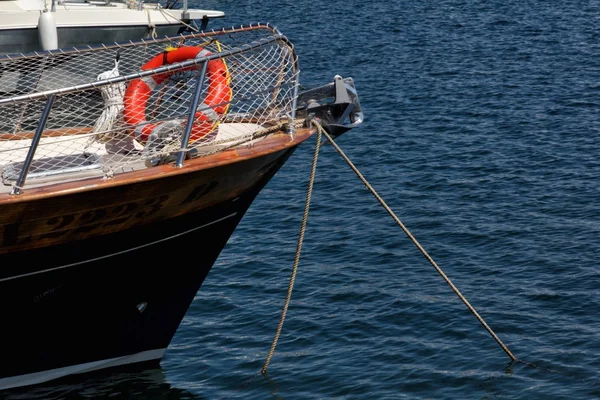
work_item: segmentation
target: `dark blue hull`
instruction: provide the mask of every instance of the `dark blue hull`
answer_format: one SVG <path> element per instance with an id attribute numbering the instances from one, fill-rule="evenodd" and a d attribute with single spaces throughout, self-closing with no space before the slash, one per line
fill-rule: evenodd
<path id="1" fill-rule="evenodd" d="M 255 197 L 290 155 L 291 151 L 280 155 L 275 161 L 268 159 L 268 170 L 256 184 L 239 196 L 182 216 L 140 226 L 106 236 L 21 252 L 4 254 L 0 271 L 0 301 L 3 305 L 2 336 L 5 346 L 0 367 L 0 389 L 35 384 L 64 376 L 122 365 L 160 360 L 197 292 L 226 243 Z"/>

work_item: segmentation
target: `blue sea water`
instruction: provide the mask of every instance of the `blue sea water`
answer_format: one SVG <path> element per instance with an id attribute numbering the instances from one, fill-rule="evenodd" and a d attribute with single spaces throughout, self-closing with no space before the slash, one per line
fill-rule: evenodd
<path id="1" fill-rule="evenodd" d="M 303 144 L 255 201 L 221 255 L 193 303 L 158 369 L 116 372 L 71 383 L 15 391 L 9 399 L 111 398 L 140 399 L 600 399 L 600 25 L 600 1 L 381 1 L 288 1 L 210 0 L 190 4 L 225 11 L 226 18 L 212 22 L 211 29 L 266 21 L 278 27 L 295 45 L 300 60 L 302 84 L 307 88 L 330 81 L 335 74 L 354 77 L 365 114 L 365 124 L 338 139 L 337 143 L 403 223 L 519 361 L 513 362 L 330 145 L 321 149 L 306 232 L 292 298 L 279 341 L 266 377 L 260 374 L 279 321 L 294 261 L 315 141 Z"/>

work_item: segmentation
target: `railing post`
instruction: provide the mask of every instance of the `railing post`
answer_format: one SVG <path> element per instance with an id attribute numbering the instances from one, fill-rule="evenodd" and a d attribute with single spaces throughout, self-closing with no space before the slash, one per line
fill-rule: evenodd
<path id="1" fill-rule="evenodd" d="M 185 158 L 186 151 L 195 117 L 196 112 L 199 102 L 204 80 L 206 73 L 209 60 L 207 60 L 203 63 L 201 72 L 196 80 L 196 85 L 194 94 L 190 104 L 189 111 L 188 119 L 182 139 L 181 145 L 182 149 L 178 155 L 178 157 L 175 166 L 179 168 L 183 166 L 183 162 Z"/>
<path id="2" fill-rule="evenodd" d="M 190 15 L 188 9 L 188 0 L 184 0 L 183 3 L 183 9 L 182 16 L 182 20 L 186 20 L 190 19 Z"/>
<path id="3" fill-rule="evenodd" d="M 298 84 L 295 79 L 295 86 L 293 92 L 292 109 L 291 109 L 289 125 L 288 126 L 288 133 L 292 138 L 294 135 L 296 130 L 295 128 L 296 110 L 297 106 L 298 90 Z"/>
<path id="4" fill-rule="evenodd" d="M 43 132 L 52 107 L 56 96 L 53 94 L 48 97 L 33 138 L 19 177 L 14 186 L 10 194 L 15 195 L 20 194 L 23 187 L 32 162 Z"/>

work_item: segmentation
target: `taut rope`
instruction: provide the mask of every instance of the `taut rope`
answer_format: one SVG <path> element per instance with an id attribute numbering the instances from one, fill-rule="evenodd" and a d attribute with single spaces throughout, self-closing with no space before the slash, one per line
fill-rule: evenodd
<path id="1" fill-rule="evenodd" d="M 446 275 L 442 270 L 419 243 L 385 202 L 377 193 L 330 136 L 317 121 L 313 121 L 319 131 L 323 133 L 327 139 L 352 169 L 368 189 L 376 198 L 401 228 L 404 232 L 427 259 L 452 289 L 490 334 L 513 361 L 517 360 L 516 358 L 492 330 L 483 319 Z"/>
<path id="2" fill-rule="evenodd" d="M 311 123 L 317 127 L 317 137 L 310 178 L 307 193 L 302 223 L 297 244 L 297 249 L 286 297 L 277 330 L 267 357 L 261 370 L 262 375 L 266 375 L 269 364 L 275 351 L 276 346 L 281 333 L 286 314 L 289 306 L 297 272 L 304 234 L 305 231 L 312 192 L 321 140 L 321 135 L 324 135 L 355 173 L 367 188 L 376 198 L 430 263 L 442 277 L 460 299 L 475 316 L 481 324 L 497 342 L 506 353 L 510 357 L 511 361 L 519 361 L 493 331 L 437 264 L 384 201 L 372 187 L 360 172 L 320 124 L 316 121 L 312 119 Z"/>

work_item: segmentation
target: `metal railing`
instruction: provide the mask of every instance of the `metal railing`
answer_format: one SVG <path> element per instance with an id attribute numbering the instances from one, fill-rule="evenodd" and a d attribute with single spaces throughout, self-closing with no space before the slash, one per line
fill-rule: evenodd
<path id="1" fill-rule="evenodd" d="M 0 57 L 0 167 L 3 184 L 13 186 L 12 194 L 20 194 L 31 176 L 37 178 L 36 184 L 48 183 L 62 171 L 87 170 L 92 161 L 96 171 L 106 178 L 147 165 L 147 160 L 176 155 L 176 166 L 182 166 L 187 152 L 191 147 L 212 146 L 222 136 L 250 136 L 261 127 L 286 121 L 293 131 L 298 91 L 298 61 L 291 42 L 275 28 L 267 23 L 159 39 L 67 50 L 57 50 L 14 57 Z"/>

